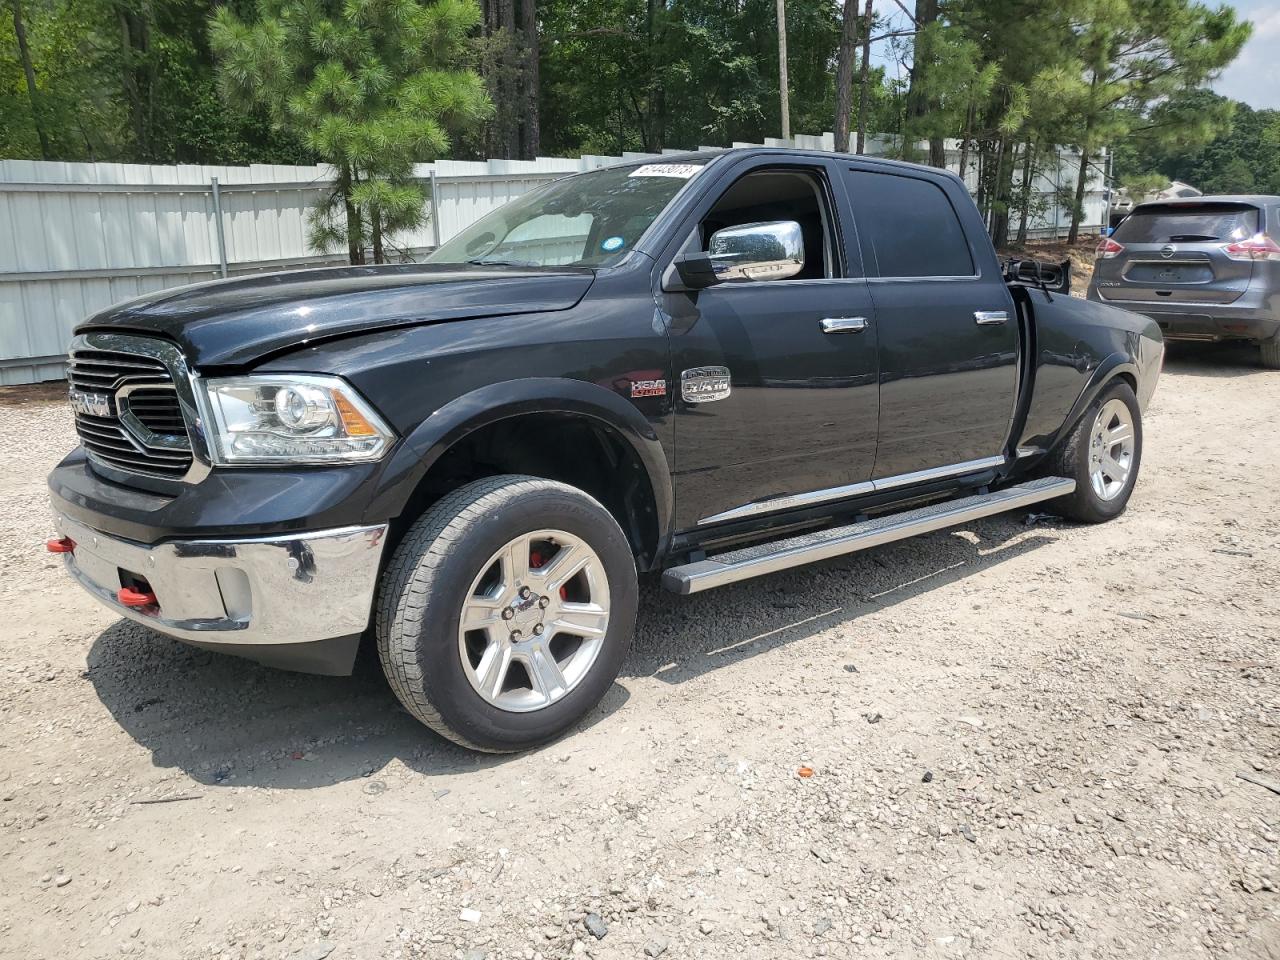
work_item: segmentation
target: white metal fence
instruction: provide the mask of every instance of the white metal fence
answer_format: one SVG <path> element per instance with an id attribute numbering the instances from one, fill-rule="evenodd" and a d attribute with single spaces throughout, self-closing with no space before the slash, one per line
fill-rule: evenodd
<path id="1" fill-rule="evenodd" d="M 88 315 L 117 302 L 155 290 L 244 273 L 345 262 L 345 253 L 322 257 L 309 249 L 306 238 L 306 212 L 330 185 L 327 167 L 262 165 L 243 167 L 163 166 L 0 160 L 0 386 L 61 378 L 62 358 L 74 327 Z M 423 253 L 505 202 L 550 179 L 649 154 L 625 154 L 620 157 L 541 158 L 531 161 L 441 161 L 419 167 L 416 174 L 431 185 L 430 214 L 423 228 L 394 240 L 411 257 Z M 1047 208 L 1032 225 L 1035 235 L 1044 235 L 1069 222 L 1069 213 L 1052 202 L 1056 185 L 1074 184 L 1078 167 L 1075 153 L 1062 150 L 1057 169 L 1039 177 L 1034 190 L 1046 198 Z M 1101 176 L 1092 176 L 1086 198 L 1086 223 L 1095 231 L 1105 218 L 1106 203 Z M 791 141 L 767 140 L 765 145 L 832 150 L 832 135 L 798 137 Z M 887 141 L 872 140 L 868 153 L 887 153 Z M 948 151 L 953 170 L 958 162 L 958 150 Z"/>

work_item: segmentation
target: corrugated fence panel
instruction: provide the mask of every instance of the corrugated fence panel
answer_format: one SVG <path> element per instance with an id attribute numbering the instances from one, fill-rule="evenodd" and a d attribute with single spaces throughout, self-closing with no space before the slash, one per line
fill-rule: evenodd
<path id="1" fill-rule="evenodd" d="M 190 165 L 160 166 L 0 160 L 0 385 L 60 377 L 63 355 L 75 325 L 92 313 L 148 292 L 220 277 L 219 208 L 228 275 L 346 262 L 346 249 L 319 255 L 308 244 L 308 212 L 331 188 L 332 170 L 324 166 L 257 165 L 234 167 Z M 411 258 L 449 238 L 506 202 L 558 177 L 626 160 L 649 160 L 662 155 L 629 153 L 619 157 L 538 158 L 534 160 L 443 161 L 417 165 L 415 176 L 435 188 L 420 226 L 388 240 L 390 255 Z M 1064 147 L 1037 177 L 1033 187 L 1044 207 L 1029 225 L 1033 235 L 1053 234 L 1069 222 L 1069 212 L 1053 201 L 1060 188 L 1075 185 L 1078 155 Z M 1106 194 L 1096 172 L 1086 189 L 1086 228 L 1095 231 L 1105 218 Z M 770 145 L 833 150 L 833 135 L 799 136 L 792 141 L 768 140 Z M 580 240 L 581 227 L 566 218 L 564 252 Z M 892 142 L 872 137 L 868 153 L 893 153 Z M 959 144 L 947 142 L 949 167 L 959 169 Z M 216 201 L 212 180 L 219 182 Z"/>

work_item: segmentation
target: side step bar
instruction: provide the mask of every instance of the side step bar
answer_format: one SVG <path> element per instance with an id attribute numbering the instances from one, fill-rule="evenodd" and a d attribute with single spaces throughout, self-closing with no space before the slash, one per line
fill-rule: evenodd
<path id="1" fill-rule="evenodd" d="M 686 595 L 935 531 L 1070 494 L 1075 490 L 1075 480 L 1063 477 L 1045 477 L 989 493 L 961 498 L 851 524 L 748 547 L 669 569 L 663 572 L 662 583 L 667 590 Z"/>

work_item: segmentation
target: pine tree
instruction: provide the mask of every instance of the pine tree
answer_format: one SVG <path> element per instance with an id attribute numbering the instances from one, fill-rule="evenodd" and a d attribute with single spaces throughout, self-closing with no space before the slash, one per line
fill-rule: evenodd
<path id="1" fill-rule="evenodd" d="M 1251 23 L 1240 20 L 1230 7 L 1210 8 L 1193 0 L 1093 0 L 1077 39 L 1088 87 L 1072 106 L 1079 126 L 1074 139 L 1081 151 L 1069 242 L 1076 242 L 1083 213 L 1083 198 L 1090 163 L 1099 144 L 1125 138 L 1155 104 L 1198 86 L 1213 76 L 1236 57 L 1251 32 Z M 1170 126 L 1169 133 L 1176 136 L 1177 128 Z"/>
<path id="2" fill-rule="evenodd" d="M 335 170 L 333 189 L 309 213 L 310 241 L 315 250 L 328 251 L 346 244 L 351 264 L 365 263 L 365 248 L 372 247 L 374 262 L 383 263 L 393 234 L 419 225 L 424 217 L 424 189 L 413 177 L 414 164 L 438 157 L 450 147 L 449 129 L 482 121 L 492 109 L 478 74 L 460 67 L 469 32 L 479 23 L 480 11 L 475 0 L 257 0 L 254 20 L 242 21 L 229 6 L 220 7 L 210 24 L 210 43 L 219 61 L 219 76 L 229 101 L 265 106 L 276 125 L 294 134 Z"/>

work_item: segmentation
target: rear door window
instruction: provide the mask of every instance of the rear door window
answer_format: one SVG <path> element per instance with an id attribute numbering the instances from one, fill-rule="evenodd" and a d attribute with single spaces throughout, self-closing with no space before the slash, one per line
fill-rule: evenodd
<path id="1" fill-rule="evenodd" d="M 1161 243 L 1232 242 L 1252 237 L 1259 230 L 1259 211 L 1255 207 L 1237 204 L 1204 204 L 1187 206 L 1140 208 L 1121 223 L 1113 236 L 1119 243 Z"/>
<path id="2" fill-rule="evenodd" d="M 848 175 L 858 229 L 870 239 L 881 278 L 939 277 L 970 277 L 976 273 L 967 240 L 956 212 L 943 190 L 931 181 L 900 175 L 851 170 Z"/>

